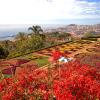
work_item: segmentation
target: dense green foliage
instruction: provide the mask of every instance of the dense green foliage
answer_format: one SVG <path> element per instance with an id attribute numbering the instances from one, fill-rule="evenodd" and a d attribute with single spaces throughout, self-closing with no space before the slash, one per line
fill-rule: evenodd
<path id="1" fill-rule="evenodd" d="M 16 40 L 20 40 L 21 41 L 26 39 L 27 37 L 27 35 L 23 32 L 18 32 L 20 33 L 16 35 L 18 36 L 15 37 Z"/>
<path id="2" fill-rule="evenodd" d="M 14 47 L 15 49 L 14 50 L 10 50 L 10 54 L 9 57 L 14 57 L 26 54 L 27 53 L 32 52 L 36 50 L 40 49 L 44 47 L 44 41 L 41 36 L 37 35 L 32 35 L 32 36 L 24 40 L 19 40 L 15 42 L 16 47 Z"/>
<path id="3" fill-rule="evenodd" d="M 100 35 L 98 34 L 96 34 L 92 32 L 89 32 L 85 33 L 81 39 L 84 40 L 86 40 L 97 41 L 97 38 L 100 38 Z"/>
<path id="4" fill-rule="evenodd" d="M 72 34 L 68 33 L 63 32 L 65 33 L 61 32 L 62 33 L 56 32 L 51 33 L 53 34 L 48 34 L 52 37 L 61 38 L 65 38 L 71 36 L 71 35 Z"/>
<path id="5" fill-rule="evenodd" d="M 5 59 L 8 55 L 9 54 L 8 50 L 4 49 L 1 45 L 0 47 L 0 59 Z"/>
<path id="6" fill-rule="evenodd" d="M 94 35 L 94 34 L 90 32 L 86 32 L 88 33 L 85 33 L 83 37 L 87 38 L 95 36 Z"/>
<path id="7" fill-rule="evenodd" d="M 84 37 L 80 39 L 85 40 L 97 41 L 97 38 L 92 37 L 94 38 L 84 38 Z"/>

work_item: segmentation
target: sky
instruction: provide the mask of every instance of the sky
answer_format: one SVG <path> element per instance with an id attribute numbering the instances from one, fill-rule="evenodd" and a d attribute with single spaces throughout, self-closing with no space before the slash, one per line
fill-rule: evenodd
<path id="1" fill-rule="evenodd" d="M 0 0 L 0 24 L 68 24 L 72 23 L 81 24 L 93 24 L 100 23 L 100 0 Z"/>

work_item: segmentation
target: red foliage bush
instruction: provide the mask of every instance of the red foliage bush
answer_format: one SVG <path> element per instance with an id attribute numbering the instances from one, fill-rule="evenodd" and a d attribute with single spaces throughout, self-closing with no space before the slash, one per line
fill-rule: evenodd
<path id="1" fill-rule="evenodd" d="M 49 100 L 50 98 L 54 100 L 93 100 L 100 99 L 100 71 L 99 71 L 95 68 L 91 67 L 87 65 L 81 65 L 77 62 L 71 62 L 67 64 L 63 64 L 62 66 L 58 66 L 57 68 L 50 68 L 46 70 L 34 70 L 30 72 L 29 72 L 26 70 L 22 70 L 19 75 L 15 78 L 16 77 L 11 78 L 7 78 L 1 81 L 0 84 L 0 91 L 1 99 L 4 100 Z"/>

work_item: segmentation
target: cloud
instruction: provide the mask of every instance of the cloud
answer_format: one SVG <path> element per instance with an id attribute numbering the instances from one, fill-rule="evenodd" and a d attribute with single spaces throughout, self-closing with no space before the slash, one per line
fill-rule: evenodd
<path id="1" fill-rule="evenodd" d="M 83 18 L 87 17 L 85 18 L 99 18 L 100 16 L 100 2 L 93 2 L 81 1 L 77 1 L 76 4 L 77 5 L 76 8 L 79 9 L 80 9 L 79 15 L 80 14 L 82 15 L 86 17 Z"/>
<path id="2" fill-rule="evenodd" d="M 75 19 L 92 18 L 99 18 L 100 14 L 100 3 L 84 1 L 74 0 L 0 0 L 0 23 L 3 24 L 24 24 L 43 23 L 50 23 L 50 21 L 64 19 Z"/>

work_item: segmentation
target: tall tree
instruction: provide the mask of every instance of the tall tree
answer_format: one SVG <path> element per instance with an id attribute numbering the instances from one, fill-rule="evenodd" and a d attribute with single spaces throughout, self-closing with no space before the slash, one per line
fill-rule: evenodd
<path id="1" fill-rule="evenodd" d="M 28 30 L 31 30 L 33 33 L 38 34 L 41 32 L 43 32 L 42 28 L 40 27 L 42 26 L 37 25 L 35 26 L 29 27 Z"/>
<path id="2" fill-rule="evenodd" d="M 20 40 L 21 40 L 21 41 L 26 39 L 27 37 L 27 35 L 23 32 L 19 32 L 15 38 L 15 39 Z"/>

